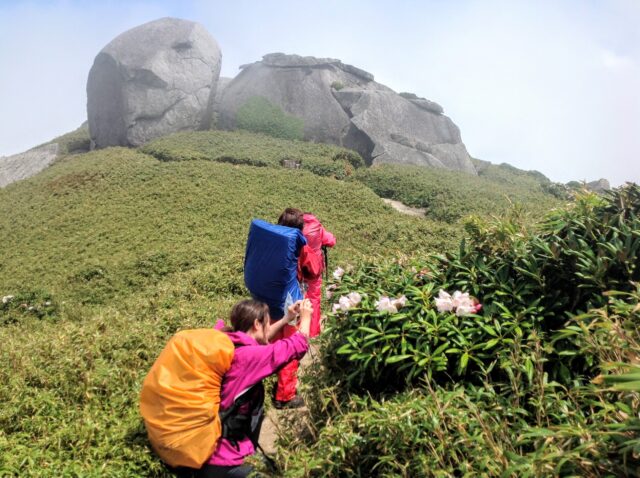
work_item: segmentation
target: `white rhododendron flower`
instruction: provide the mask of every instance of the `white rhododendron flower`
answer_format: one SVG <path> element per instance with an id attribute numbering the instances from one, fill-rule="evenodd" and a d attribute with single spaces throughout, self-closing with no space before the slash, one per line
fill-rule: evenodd
<path id="1" fill-rule="evenodd" d="M 333 274 L 333 278 L 336 280 L 341 280 L 342 276 L 343 276 L 345 271 L 341 267 L 337 267 L 334 271 Z"/>
<path id="2" fill-rule="evenodd" d="M 393 302 L 387 296 L 382 296 L 379 301 L 375 301 L 375 305 L 378 311 L 382 312 L 397 313 L 397 309 Z"/>
<path id="3" fill-rule="evenodd" d="M 362 299 L 361 295 L 357 292 L 352 292 L 347 295 L 347 296 L 352 305 L 352 306 L 356 306 L 360 303 Z"/>
<path id="4" fill-rule="evenodd" d="M 358 305 L 362 301 L 362 296 L 357 292 L 352 292 L 347 295 L 339 298 L 337 303 L 333 304 L 332 310 L 334 314 L 339 311 L 345 312 Z"/>
<path id="5" fill-rule="evenodd" d="M 400 309 L 404 307 L 407 301 L 406 296 L 402 295 L 400 298 L 396 299 L 393 301 L 393 305 L 398 309 Z"/>
<path id="6" fill-rule="evenodd" d="M 334 292 L 332 292 L 336 289 L 337 285 L 335 284 L 329 284 L 331 285 L 327 286 L 325 293 L 326 298 L 329 300 L 332 298 Z"/>
<path id="7" fill-rule="evenodd" d="M 461 305 L 456 308 L 456 315 L 459 317 L 475 313 L 475 306 L 470 304 L 469 305 L 465 304 L 466 305 Z"/>
<path id="8" fill-rule="evenodd" d="M 341 296 L 339 299 L 338 303 L 341 310 L 346 312 L 347 311 L 351 308 L 352 304 L 348 297 L 346 296 Z"/>
<path id="9" fill-rule="evenodd" d="M 435 299 L 435 302 L 438 312 L 448 312 L 452 311 L 454 307 L 452 298 L 450 294 L 443 290 L 440 290 L 439 293 L 438 298 Z"/>
<path id="10" fill-rule="evenodd" d="M 450 312 L 454 311 L 458 317 L 477 313 L 481 310 L 482 306 L 475 298 L 471 297 L 468 293 L 464 293 L 460 291 L 455 291 L 452 296 L 444 290 L 440 290 L 438 297 L 434 299 L 436 307 L 439 312 Z"/>
<path id="11" fill-rule="evenodd" d="M 452 297 L 452 301 L 454 309 L 455 308 L 457 308 L 461 306 L 464 307 L 470 303 L 469 293 L 463 293 L 460 291 L 455 291 Z"/>
<path id="12" fill-rule="evenodd" d="M 9 295 L 2 297 L 2 303 L 5 304 L 6 304 L 11 301 L 14 297 L 13 295 Z"/>

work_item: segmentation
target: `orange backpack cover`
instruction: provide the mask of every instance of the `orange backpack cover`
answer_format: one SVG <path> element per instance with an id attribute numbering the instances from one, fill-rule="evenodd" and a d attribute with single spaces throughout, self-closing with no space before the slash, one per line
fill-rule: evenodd
<path id="1" fill-rule="evenodd" d="M 164 462 L 173 467 L 184 466 L 199 469 L 213 453 L 218 439 L 221 434 L 221 425 L 219 416 L 220 390 L 223 377 L 230 367 L 234 352 L 234 345 L 225 333 L 212 329 L 197 329 L 178 332 L 170 340 L 154 364 L 143 382 L 140 401 L 140 408 L 152 447 Z"/>

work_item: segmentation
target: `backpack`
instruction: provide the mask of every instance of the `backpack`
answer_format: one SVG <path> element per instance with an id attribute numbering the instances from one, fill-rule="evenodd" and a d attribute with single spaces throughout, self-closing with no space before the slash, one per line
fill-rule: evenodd
<path id="1" fill-rule="evenodd" d="M 226 334 L 214 329 L 181 330 L 171 338 L 157 359 L 143 382 L 140 400 L 140 409 L 152 447 L 162 460 L 172 467 L 200 468 L 213 453 L 222 431 L 219 413 L 221 387 L 223 376 L 230 368 L 235 349 L 233 343 Z"/>
<path id="2" fill-rule="evenodd" d="M 298 281 L 298 260 L 301 249 L 307 242 L 301 231 L 294 228 L 271 224 L 262 220 L 256 219 L 251 222 L 248 237 L 244 262 L 244 274 L 245 284 L 254 299 L 266 303 L 269 307 L 271 320 L 279 320 L 284 316 L 287 307 L 294 302 L 303 298 Z"/>
<path id="3" fill-rule="evenodd" d="M 304 280 L 308 281 L 313 280 L 321 276 L 323 270 L 325 265 L 322 254 L 317 253 L 306 244 L 302 249 L 300 254 L 298 267 L 299 269 L 299 277 Z"/>

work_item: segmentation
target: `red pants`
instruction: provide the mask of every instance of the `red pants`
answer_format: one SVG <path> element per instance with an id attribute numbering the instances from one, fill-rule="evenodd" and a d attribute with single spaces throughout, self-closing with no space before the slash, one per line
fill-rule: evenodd
<path id="1" fill-rule="evenodd" d="M 286 402 L 291 400 L 296 396 L 297 382 L 297 373 L 299 362 L 298 360 L 292 360 L 278 372 L 278 381 L 275 396 L 275 400 Z M 291 336 L 296 333 L 297 329 L 295 326 L 285 325 L 278 336 L 275 337 L 272 341 L 283 339 Z"/>
<path id="2" fill-rule="evenodd" d="M 299 366 L 299 361 L 293 360 L 281 369 L 278 373 L 278 379 L 275 397 L 275 400 L 282 401 L 289 401 L 295 397 L 297 388 L 297 373 Z M 314 337 L 320 334 L 320 322 L 321 314 L 320 307 L 322 291 L 322 276 L 307 283 L 307 291 L 305 295 L 312 303 L 313 309 L 313 313 L 310 326 L 310 336 Z M 286 325 L 279 334 L 273 341 L 289 337 L 294 334 L 297 330 L 295 326 Z"/>
<path id="3" fill-rule="evenodd" d="M 313 308 L 313 313 L 310 328 L 310 337 L 315 337 L 319 335 L 321 330 L 320 324 L 321 316 L 321 312 L 320 307 L 322 295 L 322 276 L 319 277 L 310 281 L 306 282 L 307 290 L 305 297 L 311 301 Z"/>

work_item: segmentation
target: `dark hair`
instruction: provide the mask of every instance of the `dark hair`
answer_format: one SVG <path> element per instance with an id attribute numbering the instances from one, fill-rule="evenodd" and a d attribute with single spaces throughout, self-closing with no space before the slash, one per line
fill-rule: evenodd
<path id="1" fill-rule="evenodd" d="M 284 226 L 295 228 L 302 230 L 304 225 L 304 221 L 303 217 L 304 213 L 300 209 L 294 208 L 286 208 L 280 216 L 278 220 L 278 224 Z"/>
<path id="2" fill-rule="evenodd" d="M 258 320 L 264 327 L 269 317 L 269 307 L 265 303 L 249 299 L 236 303 L 231 310 L 230 317 L 231 325 L 234 331 L 248 332 L 253 327 L 255 320 Z"/>

